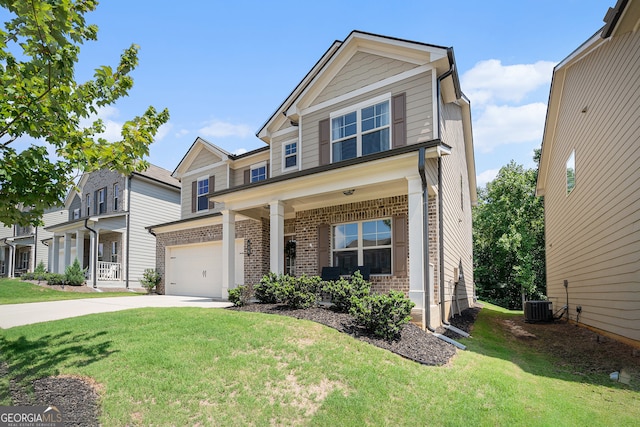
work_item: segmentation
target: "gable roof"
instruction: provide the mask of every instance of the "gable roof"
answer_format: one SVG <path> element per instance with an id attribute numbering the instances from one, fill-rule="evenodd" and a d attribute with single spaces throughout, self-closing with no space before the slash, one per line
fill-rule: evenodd
<path id="1" fill-rule="evenodd" d="M 548 103 L 541 149 L 541 155 L 538 170 L 538 175 L 536 189 L 536 196 L 545 196 L 551 153 L 555 138 L 557 116 L 559 112 L 564 86 L 565 75 L 568 69 L 574 64 L 606 44 L 609 37 L 615 37 L 630 31 L 637 31 L 640 26 L 640 1 L 634 0 L 619 0 L 613 8 L 609 8 L 604 18 L 605 25 L 563 60 L 554 68 Z"/>
<path id="2" fill-rule="evenodd" d="M 444 72 L 450 68 L 450 62 L 453 58 L 448 55 L 449 48 L 435 45 L 354 30 L 347 37 L 344 41 L 335 41 L 314 66 L 258 131 L 256 135 L 262 140 L 268 143 L 270 131 L 276 129 L 287 120 L 296 121 L 301 108 L 308 105 L 341 69 L 348 60 L 359 51 L 371 52 L 380 55 L 394 58 L 413 63 L 417 66 L 435 62 L 437 71 Z M 451 77 L 457 80 L 457 73 Z"/>
<path id="3" fill-rule="evenodd" d="M 131 176 L 138 176 L 142 177 L 158 182 L 172 186 L 178 188 L 181 186 L 180 181 L 173 177 L 171 172 L 165 169 L 155 165 L 149 163 L 149 167 L 145 170 L 140 172 L 133 172 Z"/>

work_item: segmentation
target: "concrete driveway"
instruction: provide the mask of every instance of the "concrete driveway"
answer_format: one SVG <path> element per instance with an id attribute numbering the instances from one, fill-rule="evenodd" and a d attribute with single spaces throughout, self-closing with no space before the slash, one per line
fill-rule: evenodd
<path id="1" fill-rule="evenodd" d="M 186 307 L 223 308 L 231 306 L 230 302 L 215 301 L 210 298 L 192 297 L 185 296 L 147 295 L 143 296 L 98 298 L 17 304 L 0 305 L 0 328 L 6 329 L 11 327 L 81 316 L 89 314 L 119 311 L 128 309 L 148 307 Z"/>

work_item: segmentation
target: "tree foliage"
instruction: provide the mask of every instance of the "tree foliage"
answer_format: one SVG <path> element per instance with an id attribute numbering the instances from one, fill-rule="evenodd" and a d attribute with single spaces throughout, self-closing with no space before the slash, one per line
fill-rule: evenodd
<path id="1" fill-rule="evenodd" d="M 478 205 L 473 209 L 474 275 L 479 297 L 491 302 L 513 309 L 521 307 L 523 294 L 527 299 L 539 299 L 546 293 L 544 227 L 544 215 L 543 200 L 535 195 L 537 171 L 532 169 L 527 170 L 511 161 L 508 165 L 501 168 L 496 178 L 485 187 L 478 190 Z"/>
<path id="2" fill-rule="evenodd" d="M 168 121 L 170 115 L 166 109 L 159 113 L 151 106 L 141 115 L 124 123 L 120 141 L 110 142 L 98 136 L 106 129 L 101 119 L 94 120 L 88 125 L 81 124 L 96 116 L 98 108 L 113 104 L 119 99 L 127 95 L 134 83 L 130 73 L 138 64 L 138 45 L 132 45 L 123 52 L 115 69 L 110 66 L 100 66 L 95 71 L 93 79 L 82 83 L 76 82 L 74 72 L 81 46 L 84 42 L 97 39 L 97 27 L 86 23 L 85 15 L 96 8 L 98 2 L 94 0 L 0 0 L 0 5 L 11 16 L 0 31 L 0 162 L 0 222 L 7 224 L 39 224 L 44 210 L 61 203 L 78 174 L 106 168 L 127 174 L 145 169 L 148 165 L 144 159 L 159 127 Z M 39 142 L 20 152 L 10 145 L 20 137 L 30 137 Z"/>

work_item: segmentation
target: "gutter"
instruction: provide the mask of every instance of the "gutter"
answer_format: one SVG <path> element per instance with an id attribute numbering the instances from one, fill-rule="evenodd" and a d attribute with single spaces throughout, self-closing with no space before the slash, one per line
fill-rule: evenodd
<path id="1" fill-rule="evenodd" d="M 92 280 L 92 284 L 93 288 L 97 288 L 97 255 L 98 236 L 97 231 L 93 229 L 88 226 L 88 222 L 89 218 L 88 217 L 84 219 L 84 225 L 85 229 L 89 230 L 94 236 L 94 244 L 91 252 L 93 253 L 95 259 L 91 260 L 92 262 L 92 275 L 91 273 Z"/>

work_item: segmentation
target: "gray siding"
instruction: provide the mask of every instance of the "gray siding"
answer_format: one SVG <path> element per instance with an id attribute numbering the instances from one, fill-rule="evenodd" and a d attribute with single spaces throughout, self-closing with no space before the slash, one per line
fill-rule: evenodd
<path id="1" fill-rule="evenodd" d="M 386 93 L 396 94 L 406 92 L 407 136 L 407 143 L 412 144 L 433 139 L 432 77 L 430 71 L 376 90 L 318 111 L 303 116 L 299 122 L 302 129 L 302 169 L 308 169 L 319 165 L 319 134 L 318 123 L 322 120 L 328 118 L 330 113 L 367 100 Z"/>
<path id="2" fill-rule="evenodd" d="M 610 40 L 566 70 L 566 77 L 556 125 L 556 138 L 552 147 L 545 196 L 547 273 L 548 296 L 559 307 L 565 304 L 564 280 L 568 280 L 570 316 L 575 320 L 577 304 L 582 306 L 581 323 L 636 340 L 640 340 L 640 224 L 640 83 L 637 73 L 640 68 L 640 32 L 636 31 Z M 570 195 L 566 193 L 566 160 L 575 149 L 576 185 Z"/>
<path id="3" fill-rule="evenodd" d="M 200 168 L 206 167 L 221 161 L 221 158 L 206 149 L 201 149 L 197 156 L 193 161 L 190 166 L 189 170 L 196 170 Z"/>
<path id="4" fill-rule="evenodd" d="M 198 173 L 195 173 L 182 178 L 181 195 L 181 217 L 183 219 L 196 217 L 201 215 L 211 213 L 212 210 L 196 212 L 192 212 L 192 182 L 198 180 L 198 178 L 206 176 L 215 176 L 215 180 L 214 189 L 210 188 L 210 192 L 223 190 L 228 188 L 227 181 L 227 165 L 222 165 L 214 168 L 205 169 Z M 203 167 L 202 162 L 198 161 L 199 167 L 192 166 L 189 170 L 195 170 Z M 210 153 L 203 150 L 201 154 Z M 215 210 L 220 209 L 217 204 Z"/>
<path id="5" fill-rule="evenodd" d="M 145 269 L 150 268 L 155 268 L 156 258 L 155 252 L 156 248 L 155 237 L 144 228 L 156 224 L 174 221 L 180 219 L 180 193 L 178 189 L 170 189 L 139 178 L 133 178 L 131 184 L 129 254 L 129 278 L 131 286 L 138 286 L 134 283 L 140 280 Z"/>
<path id="6" fill-rule="evenodd" d="M 462 115 L 461 108 L 453 103 L 441 105 L 442 141 L 452 147 L 452 154 L 442 158 L 442 181 L 443 217 L 438 220 L 443 221 L 444 231 L 444 263 L 445 295 L 446 301 L 451 301 L 453 296 L 458 300 L 462 309 L 472 303 L 473 291 L 472 232 L 472 223 L 468 171 L 462 123 Z M 464 280 L 455 285 L 454 271 L 462 272 Z M 458 310 L 455 305 L 453 309 Z"/>

